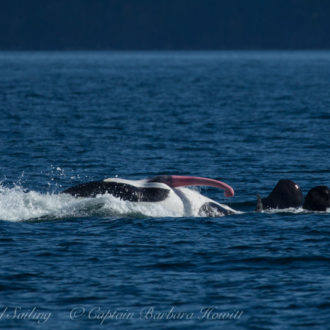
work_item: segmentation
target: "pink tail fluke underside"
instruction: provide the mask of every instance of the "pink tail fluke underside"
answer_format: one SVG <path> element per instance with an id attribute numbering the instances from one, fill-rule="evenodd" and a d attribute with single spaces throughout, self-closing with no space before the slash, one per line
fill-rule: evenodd
<path id="1" fill-rule="evenodd" d="M 187 176 L 180 176 L 172 175 L 171 178 L 171 187 L 190 186 L 210 186 L 223 189 L 225 197 L 233 197 L 234 195 L 234 190 L 232 187 L 225 183 L 214 179 L 205 178 L 201 177 Z"/>

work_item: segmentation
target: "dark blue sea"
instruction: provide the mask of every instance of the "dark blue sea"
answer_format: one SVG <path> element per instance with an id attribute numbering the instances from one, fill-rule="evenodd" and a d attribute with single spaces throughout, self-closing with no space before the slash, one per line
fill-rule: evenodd
<path id="1" fill-rule="evenodd" d="M 0 327 L 18 329 L 305 329 L 327 329 L 330 323 L 330 212 L 307 212 L 297 209 L 256 213 L 256 194 L 266 197 L 280 178 L 290 179 L 299 184 L 305 194 L 315 185 L 330 185 L 330 52 L 252 52 L 0 52 L 0 59 L 0 317 Z M 174 216 L 151 205 L 135 209 L 123 201 L 106 198 L 76 198 L 58 193 L 75 184 L 112 177 L 140 179 L 162 174 L 192 175 L 219 179 L 235 188 L 235 197 L 228 199 L 216 188 L 197 188 L 200 193 L 243 213 L 217 218 L 191 216 Z"/>

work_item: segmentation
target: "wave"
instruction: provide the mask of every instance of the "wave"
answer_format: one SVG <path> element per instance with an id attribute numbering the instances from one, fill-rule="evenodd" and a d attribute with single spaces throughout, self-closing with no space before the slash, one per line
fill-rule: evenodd
<path id="1" fill-rule="evenodd" d="M 198 214 L 186 214 L 182 213 L 182 209 L 178 210 L 164 203 L 137 203 L 126 201 L 116 198 L 109 194 L 101 195 L 94 198 L 76 198 L 70 195 L 66 194 L 47 193 L 43 194 L 35 191 L 30 191 L 26 192 L 24 188 L 17 186 L 13 188 L 8 188 L 0 185 L 0 220 L 15 221 L 40 220 L 50 220 L 71 218 L 97 216 L 107 216 L 115 218 L 132 217 L 169 217 L 198 216 Z"/>
<path id="2" fill-rule="evenodd" d="M 21 187 L 17 186 L 13 188 L 8 188 L 0 186 L 0 220 L 17 221 L 47 219 L 59 219 L 63 218 L 88 215 L 87 214 L 96 207 L 96 201 L 82 201 L 66 195 L 52 194 L 46 193 L 45 195 L 35 191 L 24 192 L 26 191 Z"/>
<path id="3" fill-rule="evenodd" d="M 53 220 L 96 216 L 103 217 L 111 217 L 115 219 L 127 217 L 135 218 L 148 217 L 201 217 L 198 213 L 198 209 L 191 210 L 188 212 L 182 209 L 179 209 L 168 203 L 152 203 L 142 202 L 138 203 L 121 200 L 109 194 L 101 195 L 94 198 L 76 198 L 68 194 L 46 193 L 42 193 L 35 191 L 26 191 L 22 186 L 16 186 L 11 189 L 0 184 L 0 220 L 13 221 L 31 221 Z M 264 210 L 260 213 L 274 214 L 279 213 L 299 214 L 314 213 L 330 213 L 330 208 L 325 212 L 315 212 L 307 211 L 301 208 L 289 208 L 285 209 Z M 246 205 L 253 205 L 253 203 L 247 202 L 245 203 L 234 203 L 230 205 L 239 211 L 239 206 Z M 188 190 L 195 196 L 197 203 L 199 198 L 206 198 L 195 191 Z M 254 212 L 254 206 L 249 210 L 244 210 L 244 212 L 238 212 L 239 214 L 250 213 Z"/>
<path id="4" fill-rule="evenodd" d="M 297 208 L 291 207 L 290 208 L 280 209 L 267 209 L 260 212 L 260 213 L 275 214 L 281 213 L 300 214 L 307 214 L 314 213 L 319 214 L 330 213 L 330 208 L 329 208 L 325 211 L 312 211 L 304 209 L 301 207 Z"/>

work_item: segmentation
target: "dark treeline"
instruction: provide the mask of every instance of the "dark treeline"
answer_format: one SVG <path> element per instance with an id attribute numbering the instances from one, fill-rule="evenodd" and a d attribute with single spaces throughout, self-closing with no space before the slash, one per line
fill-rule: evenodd
<path id="1" fill-rule="evenodd" d="M 0 49 L 26 50 L 33 49 L 134 49 L 138 50 L 151 49 L 276 49 L 330 49 L 330 0 L 159 0 L 2 0 L 0 6 Z"/>

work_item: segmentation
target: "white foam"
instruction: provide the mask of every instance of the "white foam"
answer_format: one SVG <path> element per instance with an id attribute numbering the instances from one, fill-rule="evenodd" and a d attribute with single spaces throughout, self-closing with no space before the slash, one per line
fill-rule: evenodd
<path id="1" fill-rule="evenodd" d="M 330 213 L 330 208 L 329 208 L 325 211 L 313 211 L 304 209 L 301 207 L 297 208 L 289 207 L 291 208 L 279 209 L 270 209 L 262 210 L 261 213 L 267 213 L 271 214 L 282 213 L 290 213 L 294 214 L 309 213 Z"/>
<path id="2" fill-rule="evenodd" d="M 25 192 L 22 187 L 6 188 L 0 184 L 0 220 L 14 221 L 62 219 L 67 218 L 98 216 L 106 216 L 115 218 L 126 217 L 200 217 L 199 210 L 204 203 L 210 201 L 206 196 L 201 195 L 198 191 L 187 188 L 180 188 L 170 191 L 171 196 L 164 201 L 155 203 L 141 202 L 138 203 L 120 200 L 109 194 L 104 195 L 100 195 L 94 198 L 76 198 L 67 194 L 52 194 L 48 193 L 44 194 L 35 191 Z M 330 213 L 330 208 L 325 212 L 317 212 L 307 211 L 301 208 L 290 208 L 286 209 L 282 209 L 264 210 L 263 213 Z M 238 211 L 234 213 L 242 213 Z"/>
<path id="3" fill-rule="evenodd" d="M 166 217 L 195 216 L 194 212 L 187 214 L 183 205 L 179 197 L 172 191 L 169 193 L 173 195 L 164 201 L 159 203 L 146 203 L 141 202 L 137 203 L 121 200 L 108 194 L 104 195 L 100 195 L 94 198 L 76 198 L 67 194 L 44 194 L 34 191 L 25 192 L 21 187 L 7 188 L 0 185 L 0 220 L 14 221 L 59 219 L 75 217 L 102 216 L 122 217 L 127 216 Z"/>
<path id="4" fill-rule="evenodd" d="M 60 218 L 83 215 L 88 205 L 90 199 L 85 199 L 85 201 L 79 200 L 67 195 L 47 194 L 43 194 L 33 191 L 25 193 L 21 187 L 10 188 L 5 188 L 0 185 L 0 220 L 18 221 L 42 218 Z"/>

